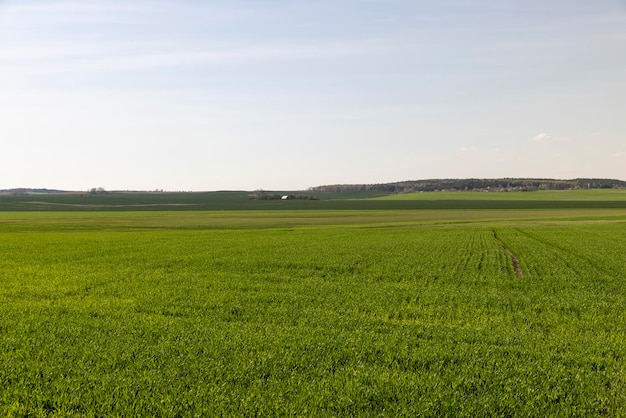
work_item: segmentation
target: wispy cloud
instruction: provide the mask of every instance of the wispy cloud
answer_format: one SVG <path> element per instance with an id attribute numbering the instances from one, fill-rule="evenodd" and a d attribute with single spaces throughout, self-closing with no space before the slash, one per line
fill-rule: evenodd
<path id="1" fill-rule="evenodd" d="M 569 142 L 570 140 L 569 138 L 559 137 L 554 136 L 549 134 L 545 132 L 542 132 L 532 138 L 533 143 L 534 142 L 540 143 L 559 142 Z"/>
<path id="2" fill-rule="evenodd" d="M 617 158 L 621 158 L 626 157 L 626 151 L 620 151 L 622 152 L 618 152 L 613 155 Z"/>
<path id="3" fill-rule="evenodd" d="M 544 132 L 545 133 L 541 133 L 533 137 L 532 140 L 536 142 L 545 142 L 551 140 L 552 138 L 550 135 Z"/>
<path id="4" fill-rule="evenodd" d="M 368 48 L 361 43 L 325 44 L 324 43 L 300 45 L 294 43 L 272 44 L 217 46 L 213 48 L 183 49 L 172 47 L 158 53 L 152 44 L 138 45 L 134 48 L 110 43 L 74 44 L 55 43 L 48 47 L 44 45 L 32 45 L 25 48 L 12 48 L 0 52 L 0 63 L 15 66 L 31 74 L 45 74 L 83 72 L 97 72 L 170 68 L 211 64 L 228 64 L 249 61 L 270 61 L 275 62 L 288 61 L 327 60 L 337 57 L 376 54 L 376 48 Z"/>
<path id="5" fill-rule="evenodd" d="M 271 13 L 255 6 L 237 7 L 219 1 L 210 6 L 189 2 L 182 2 L 174 7 L 170 2 L 139 0 L 130 3 L 118 0 L 96 1 L 89 2 L 72 0 L 60 1 L 26 0 L 22 2 L 11 2 L 2 8 L 0 18 L 5 17 L 0 23 L 0 65 L 24 76 L 63 73 L 84 73 L 131 70 L 164 69 L 257 61 L 268 61 L 280 63 L 284 60 L 313 60 L 346 59 L 352 57 L 375 57 L 403 48 L 391 40 L 377 38 L 363 33 L 359 36 L 341 38 L 279 37 L 261 23 L 275 18 Z M 233 30 L 244 32 L 247 36 L 229 36 Z"/>
<path id="6" fill-rule="evenodd" d="M 10 17 L 9 25 L 25 25 L 33 27 L 44 25 L 82 24 L 106 24 L 127 21 L 134 15 L 145 14 L 147 10 L 144 3 L 138 2 L 122 2 L 113 0 L 104 2 L 100 1 L 38 1 L 10 2 L 5 5 L 2 10 L 5 15 Z"/>
<path id="7" fill-rule="evenodd" d="M 69 13 L 116 11 L 127 11 L 138 10 L 139 6 L 120 1 L 110 0 L 105 2 L 83 1 L 70 0 L 64 1 L 50 1 L 32 0 L 30 1 L 22 1 L 9 3 L 5 6 L 10 8 L 12 12 L 23 13 Z"/>

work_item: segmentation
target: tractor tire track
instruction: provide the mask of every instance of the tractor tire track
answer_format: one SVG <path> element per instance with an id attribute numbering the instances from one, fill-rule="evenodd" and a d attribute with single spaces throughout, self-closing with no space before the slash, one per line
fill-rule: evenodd
<path id="1" fill-rule="evenodd" d="M 494 229 L 493 234 L 494 239 L 496 240 L 503 250 L 510 258 L 512 262 L 515 276 L 518 277 L 523 277 L 523 272 L 520 265 L 518 258 L 511 251 L 506 245 L 497 235 L 496 231 Z"/>
<path id="2" fill-rule="evenodd" d="M 551 241 L 542 238 L 536 235 L 518 228 L 513 229 L 526 237 L 548 247 L 551 250 L 561 254 L 560 258 L 572 258 L 576 260 L 576 262 L 568 262 L 567 267 L 580 276 L 584 276 L 586 273 L 585 269 L 581 267 L 581 261 L 599 273 L 609 277 L 613 277 L 614 273 L 608 269 L 596 260 L 586 254 L 581 253 L 565 246 L 559 245 Z"/>

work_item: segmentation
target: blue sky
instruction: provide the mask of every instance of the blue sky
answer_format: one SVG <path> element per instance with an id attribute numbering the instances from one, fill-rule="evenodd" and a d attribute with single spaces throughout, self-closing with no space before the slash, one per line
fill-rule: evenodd
<path id="1" fill-rule="evenodd" d="M 427 178 L 506 177 L 602 177 L 626 179 L 626 0 L 438 0 L 321 0 L 317 1 L 281 0 L 174 0 L 0 0 L 0 188 L 41 187 L 83 190 L 93 187 L 148 190 L 301 189 L 321 184 L 386 182 Z"/>

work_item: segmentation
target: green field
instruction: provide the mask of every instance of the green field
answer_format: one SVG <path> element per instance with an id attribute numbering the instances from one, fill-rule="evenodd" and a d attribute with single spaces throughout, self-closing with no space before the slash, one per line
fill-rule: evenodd
<path id="1" fill-rule="evenodd" d="M 78 212 L 83 211 L 196 211 L 235 210 L 239 211 L 278 210 L 284 211 L 305 210 L 410 210 L 495 209 L 499 210 L 526 209 L 600 209 L 613 208 L 626 209 L 626 190 L 616 189 L 598 190 L 545 191 L 527 192 L 440 192 L 397 194 L 387 194 L 379 192 L 329 193 L 313 193 L 319 200 L 250 200 L 250 192 L 235 191 L 213 192 L 179 193 L 106 193 L 93 195 L 88 193 L 9 195 L 0 195 L 0 212 L 23 211 L 33 212 L 66 211 Z M 282 194 L 309 192 L 289 192 L 267 192 Z"/>
<path id="2" fill-rule="evenodd" d="M 47 209 L 25 198 L 0 201 L 0 312 L 0 416 L 609 416 L 626 416 L 626 207 L 623 193 L 583 193 L 571 198 L 531 194 L 524 200 L 465 197 L 453 205 L 397 206 L 393 200 L 337 199 L 304 202 L 250 202 L 242 194 L 219 195 L 226 210 L 205 210 L 162 206 L 181 202 L 181 195 L 159 197 L 93 196 L 99 202 L 86 209 L 57 196 L 51 202 L 66 205 Z M 206 208 L 208 196 L 184 195 Z M 11 205 L 29 207 L 30 211 L 8 211 Z M 453 198 L 429 200 L 425 202 L 454 202 Z M 421 195 L 407 203 L 420 202 Z"/>
<path id="3" fill-rule="evenodd" d="M 552 190 L 528 192 L 483 192 L 479 191 L 465 192 L 431 192 L 396 194 L 376 197 L 379 199 L 390 200 L 454 200 L 461 201 L 482 200 L 495 201 L 502 200 L 507 201 L 511 200 L 520 202 L 532 200 L 537 201 L 551 201 L 555 202 L 576 201 L 626 201 L 626 190 L 620 189 L 595 189 L 591 190 Z"/>

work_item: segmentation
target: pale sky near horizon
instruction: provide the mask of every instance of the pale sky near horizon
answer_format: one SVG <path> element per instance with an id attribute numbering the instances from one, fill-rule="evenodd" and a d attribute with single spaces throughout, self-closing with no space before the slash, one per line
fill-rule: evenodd
<path id="1" fill-rule="evenodd" d="M 0 0 L 0 188 L 41 187 L 76 190 L 93 188 L 147 190 L 303 189 L 321 184 L 386 182 L 431 178 L 547 177 L 552 178 L 600 177 L 626 180 L 626 0 L 317 0 Z"/>

